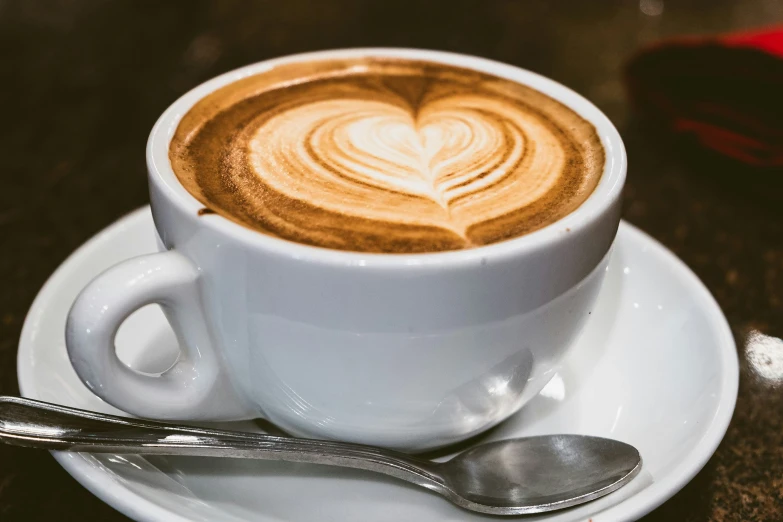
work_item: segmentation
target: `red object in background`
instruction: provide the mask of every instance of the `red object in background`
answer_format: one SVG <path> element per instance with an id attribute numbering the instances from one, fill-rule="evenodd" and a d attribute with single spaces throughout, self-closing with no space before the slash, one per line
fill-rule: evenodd
<path id="1" fill-rule="evenodd" d="M 644 49 L 629 62 L 625 71 L 628 90 L 634 104 L 650 118 L 678 137 L 690 139 L 692 143 L 716 153 L 754 167 L 777 170 L 783 167 L 783 26 L 756 32 L 709 37 L 690 37 L 666 41 Z"/>

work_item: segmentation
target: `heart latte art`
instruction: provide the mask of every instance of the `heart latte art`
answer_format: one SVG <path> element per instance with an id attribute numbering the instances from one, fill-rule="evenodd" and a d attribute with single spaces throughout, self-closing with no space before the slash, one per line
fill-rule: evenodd
<path id="1" fill-rule="evenodd" d="M 567 107 L 537 91 L 511 81 L 451 66 L 406 60 L 366 59 L 288 64 L 236 82 L 204 98 L 183 118 L 170 145 L 170 162 L 183 185 L 210 210 L 261 232 L 306 244 L 344 250 L 399 253 L 464 249 L 509 239 L 551 224 L 579 206 L 591 194 L 604 168 L 604 151 L 593 126 Z"/>

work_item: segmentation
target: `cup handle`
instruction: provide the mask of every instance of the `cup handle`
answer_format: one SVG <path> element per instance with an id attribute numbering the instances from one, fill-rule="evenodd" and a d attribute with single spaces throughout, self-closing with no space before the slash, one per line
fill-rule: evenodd
<path id="1" fill-rule="evenodd" d="M 71 362 L 78 376 L 91 391 L 112 405 L 134 415 L 165 420 L 235 420 L 256 417 L 258 412 L 244 405 L 225 374 L 222 362 L 212 341 L 204 312 L 198 283 L 199 271 L 186 257 L 174 250 L 129 259 L 110 268 L 91 281 L 77 297 L 69 312 L 66 327 L 66 345 Z M 150 303 L 157 303 L 164 309 L 179 342 L 181 351 L 177 362 L 169 369 L 158 375 L 141 373 L 131 369 L 118 359 L 114 344 L 115 336 L 122 322 L 134 311 Z"/>

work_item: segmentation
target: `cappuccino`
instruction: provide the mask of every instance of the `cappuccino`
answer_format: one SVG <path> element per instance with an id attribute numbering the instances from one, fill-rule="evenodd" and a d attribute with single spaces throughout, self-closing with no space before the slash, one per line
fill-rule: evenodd
<path id="1" fill-rule="evenodd" d="M 314 246 L 351 251 L 390 253 L 431 252 L 471 248 L 515 238 L 555 222 L 580 206 L 595 188 L 604 169 L 605 152 L 594 127 L 573 110 L 537 90 L 509 80 L 468 69 L 431 62 L 377 57 L 289 63 L 237 81 L 204 97 L 184 115 L 170 143 L 169 156 L 173 170 L 184 187 L 210 211 L 267 235 Z"/>

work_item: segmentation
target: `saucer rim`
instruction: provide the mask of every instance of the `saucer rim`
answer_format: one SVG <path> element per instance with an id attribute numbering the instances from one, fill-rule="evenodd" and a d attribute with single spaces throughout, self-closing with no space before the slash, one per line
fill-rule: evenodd
<path id="1" fill-rule="evenodd" d="M 710 326 L 719 338 L 714 349 L 720 354 L 722 372 L 718 405 L 697 449 L 661 480 L 654 483 L 601 513 L 602 520 L 635 520 L 649 513 L 677 493 L 706 465 L 725 435 L 734 412 L 739 386 L 739 361 L 734 338 L 727 320 L 713 296 L 691 269 L 672 252 L 651 236 L 629 223 L 623 220 L 617 235 L 623 234 L 623 240 L 634 242 L 636 248 L 645 247 L 661 257 L 671 276 L 679 278 L 691 292 L 694 300 L 704 311 Z M 95 251 L 117 234 L 136 226 L 151 212 L 149 206 L 144 206 L 121 217 L 89 239 L 66 258 L 49 277 L 36 296 L 26 316 L 19 342 L 17 361 L 18 385 L 22 396 L 35 398 L 35 377 L 27 355 L 34 347 L 34 324 L 67 276 L 68 271 L 86 262 Z M 188 522 L 187 518 L 159 505 L 126 487 L 119 480 L 106 480 L 106 472 L 90 466 L 88 462 L 67 452 L 51 451 L 52 455 L 64 469 L 92 494 L 127 516 L 135 520 L 152 521 L 160 520 Z"/>

